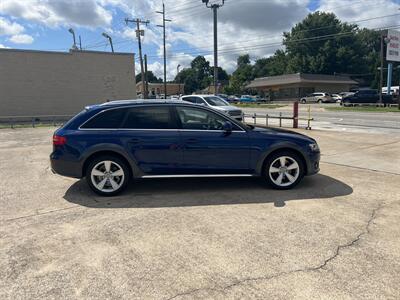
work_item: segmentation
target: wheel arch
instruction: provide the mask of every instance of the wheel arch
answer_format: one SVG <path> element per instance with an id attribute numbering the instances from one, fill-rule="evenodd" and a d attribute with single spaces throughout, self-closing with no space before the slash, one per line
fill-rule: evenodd
<path id="1" fill-rule="evenodd" d="M 257 166 L 257 171 L 256 169 L 257 174 L 261 176 L 263 174 L 265 167 L 266 162 L 270 156 L 271 156 L 277 153 L 285 151 L 292 152 L 300 157 L 302 163 L 304 168 L 304 173 L 307 174 L 308 172 L 308 166 L 307 161 L 305 157 L 305 155 L 301 149 L 297 146 L 289 144 L 285 144 L 287 145 L 278 145 L 274 147 L 264 154 L 260 160 Z"/>
<path id="2" fill-rule="evenodd" d="M 107 146 L 103 145 L 99 145 L 87 152 L 83 158 L 81 159 L 81 163 L 82 177 L 84 177 L 86 173 L 87 168 L 91 161 L 96 157 L 107 155 L 115 156 L 123 161 L 127 166 L 129 170 L 132 177 L 139 177 L 142 175 L 139 169 L 134 161 L 126 154 L 124 150 L 119 147 L 115 145 L 111 145 Z"/>

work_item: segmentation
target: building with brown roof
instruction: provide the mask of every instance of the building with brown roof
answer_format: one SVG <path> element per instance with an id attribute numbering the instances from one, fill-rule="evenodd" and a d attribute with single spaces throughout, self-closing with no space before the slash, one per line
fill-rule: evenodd
<path id="1" fill-rule="evenodd" d="M 318 92 L 336 93 L 349 91 L 350 89 L 358 86 L 358 83 L 349 77 L 342 76 L 315 74 L 306 74 L 299 73 L 295 74 L 285 74 L 285 75 L 257 78 L 247 85 L 246 88 L 258 91 L 262 96 L 271 98 L 269 100 L 296 100 L 311 93 Z"/>

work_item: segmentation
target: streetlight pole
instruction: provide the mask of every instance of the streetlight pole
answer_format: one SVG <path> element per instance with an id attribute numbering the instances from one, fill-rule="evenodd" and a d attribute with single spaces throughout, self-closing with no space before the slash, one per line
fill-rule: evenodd
<path id="1" fill-rule="evenodd" d="M 202 0 L 203 3 L 205 3 L 207 8 L 211 8 L 213 10 L 213 14 L 214 24 L 213 23 L 214 29 L 214 79 L 214 94 L 218 94 L 218 46 L 217 25 L 217 10 L 224 5 L 224 0 L 222 0 L 222 4 L 210 4 L 209 6 L 209 0 Z"/>
<path id="2" fill-rule="evenodd" d="M 112 40 L 111 36 L 106 33 L 102 33 L 103 36 L 108 39 L 111 47 L 112 53 L 114 53 L 114 49 Z"/>
<path id="3" fill-rule="evenodd" d="M 181 65 L 179 63 L 177 66 L 177 76 L 178 76 L 180 69 Z M 181 86 L 180 82 L 178 82 L 179 86 L 179 96 L 181 93 Z"/>
<path id="4" fill-rule="evenodd" d="M 74 30 L 71 28 L 68 30 L 72 35 L 73 37 L 73 45 L 72 49 L 76 50 L 78 49 L 76 45 L 76 39 Z"/>

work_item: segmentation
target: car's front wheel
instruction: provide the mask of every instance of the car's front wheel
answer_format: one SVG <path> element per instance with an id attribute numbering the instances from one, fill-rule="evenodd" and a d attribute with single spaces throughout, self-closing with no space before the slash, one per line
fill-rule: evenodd
<path id="1" fill-rule="evenodd" d="M 86 179 L 91 189 L 96 193 L 103 196 L 114 196 L 122 192 L 126 188 L 128 184 L 130 179 L 130 175 L 128 167 L 122 160 L 117 157 L 111 156 L 102 156 L 94 159 L 90 162 L 86 171 Z"/>
<path id="2" fill-rule="evenodd" d="M 263 176 L 266 182 L 273 188 L 283 190 L 292 188 L 298 184 L 304 176 L 304 166 L 302 161 L 299 156 L 295 153 L 290 151 L 281 151 L 283 152 L 278 152 L 268 157 L 265 163 L 264 172 Z"/>

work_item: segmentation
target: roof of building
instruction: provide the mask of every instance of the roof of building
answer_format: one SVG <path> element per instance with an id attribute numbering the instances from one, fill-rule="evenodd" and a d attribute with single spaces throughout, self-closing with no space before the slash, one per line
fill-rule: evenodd
<path id="1" fill-rule="evenodd" d="M 276 76 L 257 78 L 245 87 L 250 88 L 264 87 L 282 85 L 301 83 L 317 83 L 340 84 L 359 84 L 353 80 L 349 77 L 343 76 L 330 75 L 316 74 L 309 74 L 298 73 L 294 74 L 288 74 Z"/>
<path id="2" fill-rule="evenodd" d="M 3 53 L 12 52 L 21 53 L 48 54 L 64 55 L 79 54 L 92 54 L 111 55 L 115 56 L 117 55 L 121 55 L 132 56 L 136 55 L 134 53 L 118 52 L 95 51 L 89 50 L 75 50 L 71 49 L 67 51 L 56 51 L 44 50 L 26 49 L 4 48 L 0 48 L 0 52 L 5 52 Z"/>

